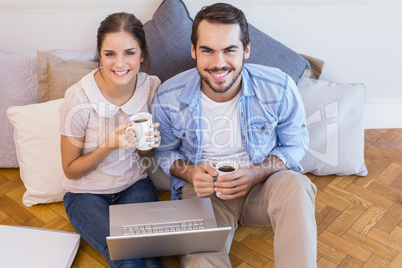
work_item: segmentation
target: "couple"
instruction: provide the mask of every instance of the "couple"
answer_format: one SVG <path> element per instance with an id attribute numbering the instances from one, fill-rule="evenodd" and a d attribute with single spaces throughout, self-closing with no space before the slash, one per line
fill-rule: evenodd
<path id="1" fill-rule="evenodd" d="M 222 252 L 188 254 L 181 257 L 182 267 L 230 267 L 229 250 L 238 223 L 253 226 L 272 226 L 275 233 L 275 267 L 316 267 L 316 226 L 314 212 L 315 187 L 306 176 L 296 173 L 302 170 L 299 162 L 304 155 L 308 138 L 302 101 L 295 84 L 290 77 L 279 70 L 258 65 L 243 64 L 251 53 L 247 21 L 242 11 L 228 4 L 216 4 L 203 8 L 194 19 L 191 38 L 191 55 L 197 62 L 197 68 L 181 73 L 160 85 L 160 79 L 138 71 L 149 60 L 142 23 L 131 14 L 118 13 L 108 16 L 99 26 L 97 38 L 97 57 L 102 66 L 89 74 L 67 91 L 60 112 L 60 122 L 62 162 L 65 175 L 63 184 L 67 192 L 63 200 L 71 223 L 81 236 L 107 259 L 111 267 L 162 267 L 159 258 L 152 258 L 111 261 L 105 239 L 109 234 L 109 205 L 157 201 L 157 192 L 139 159 L 151 155 L 154 147 L 156 161 L 170 177 L 172 199 L 206 197 L 211 198 L 218 226 L 232 226 L 232 231 Z M 148 151 L 136 150 L 137 140 L 133 131 L 124 131 L 132 123 L 126 123 L 134 113 L 152 110 L 154 122 L 148 140 L 154 142 Z M 222 159 L 240 160 L 239 171 L 213 179 L 218 174 L 209 162 Z M 77 109 L 71 117 L 71 109 Z"/>

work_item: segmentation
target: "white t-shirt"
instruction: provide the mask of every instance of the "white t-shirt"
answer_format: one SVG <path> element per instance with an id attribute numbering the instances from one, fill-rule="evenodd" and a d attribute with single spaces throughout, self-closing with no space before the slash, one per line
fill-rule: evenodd
<path id="1" fill-rule="evenodd" d="M 134 114 L 140 112 L 149 112 L 156 91 L 160 84 L 160 80 L 155 76 L 150 76 L 144 73 L 138 73 L 137 78 L 137 87 L 131 99 L 121 106 L 117 106 L 109 102 L 101 93 L 96 83 L 94 76 L 97 70 L 94 70 L 66 91 L 64 101 L 59 111 L 60 117 L 60 133 L 68 137 L 85 137 L 82 154 L 87 155 L 102 145 L 111 132 L 119 125 L 129 122 L 129 118 Z M 145 163 L 142 163 L 136 149 L 126 150 L 116 149 L 107 157 L 101 162 L 95 170 L 78 179 L 71 180 L 66 178 L 63 173 L 63 186 L 68 191 L 76 193 L 84 193 L 111 194 L 119 192 L 130 186 L 140 179 L 145 178 L 147 174 Z"/>
<path id="2" fill-rule="evenodd" d="M 235 161 L 239 166 L 244 167 L 252 165 L 250 159 L 243 145 L 241 138 L 241 131 L 239 122 L 237 104 L 240 98 L 241 94 L 240 92 L 232 99 L 226 102 L 216 102 L 207 97 L 202 91 L 201 93 L 201 103 L 203 128 L 202 141 L 203 152 L 201 162 L 214 163 L 225 160 Z"/>

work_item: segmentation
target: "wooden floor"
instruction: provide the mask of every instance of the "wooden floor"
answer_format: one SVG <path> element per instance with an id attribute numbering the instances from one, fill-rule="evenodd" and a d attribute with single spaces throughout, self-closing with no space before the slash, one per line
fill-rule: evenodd
<path id="1" fill-rule="evenodd" d="M 317 177 L 313 175 L 307 175 L 319 189 L 316 198 L 316 215 L 318 230 L 318 267 L 326 268 L 335 267 L 402 267 L 402 129 L 392 129 L 390 130 L 366 130 L 365 141 L 365 157 L 369 172 L 368 176 L 364 177 L 350 176 L 333 176 Z M 25 189 L 20 179 L 18 169 L 0 169 L 0 225 L 16 225 L 31 226 L 68 231 L 74 231 L 67 217 L 62 203 L 35 206 L 31 208 L 27 208 L 22 204 L 21 199 Z M 230 253 L 230 257 L 233 267 L 274 267 L 273 246 L 274 235 L 271 227 L 253 228 L 241 225 L 236 232 Z M 72 267 L 103 267 L 107 266 L 106 260 L 88 244 L 83 239 Z M 162 258 L 165 267 L 181 267 L 177 257 Z M 170 195 L 166 192 L 160 192 L 161 200 L 166 200 Z"/>

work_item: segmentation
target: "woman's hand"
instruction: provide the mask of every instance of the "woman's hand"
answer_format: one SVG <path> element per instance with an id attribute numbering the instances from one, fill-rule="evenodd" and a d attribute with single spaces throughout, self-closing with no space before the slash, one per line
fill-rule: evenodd
<path id="1" fill-rule="evenodd" d="M 126 131 L 127 128 L 131 126 L 131 122 L 119 126 L 113 130 L 103 144 L 99 146 L 96 150 L 86 155 L 82 155 L 82 149 L 85 141 L 85 137 L 68 137 L 61 134 L 61 150 L 63 170 L 67 178 L 72 179 L 77 179 L 96 169 L 97 166 L 112 152 L 116 149 L 120 149 L 129 150 L 137 147 L 137 139 L 134 131 L 130 128 Z"/>
<path id="2" fill-rule="evenodd" d="M 138 142 L 135 134 L 133 130 L 130 128 L 127 130 L 125 130 L 133 124 L 131 122 L 124 124 L 120 125 L 111 132 L 109 136 L 106 140 L 104 146 L 110 149 L 120 149 L 129 150 L 137 147 L 137 142 Z"/>
<path id="3" fill-rule="evenodd" d="M 160 146 L 161 140 L 160 131 L 158 130 L 159 124 L 160 123 L 156 122 L 152 124 L 151 127 L 154 130 L 146 133 L 147 137 L 147 142 L 151 142 L 150 146 L 151 148 L 155 148 L 159 146 Z"/>

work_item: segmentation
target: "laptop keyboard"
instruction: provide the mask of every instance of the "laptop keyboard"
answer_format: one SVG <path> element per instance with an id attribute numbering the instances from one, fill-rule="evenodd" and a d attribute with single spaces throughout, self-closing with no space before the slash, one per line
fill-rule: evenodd
<path id="1" fill-rule="evenodd" d="M 140 225 L 122 226 L 122 234 L 125 235 L 152 234 L 150 233 L 165 233 L 183 231 L 205 229 L 205 224 L 203 220 L 193 220 L 189 221 L 185 221 L 166 223 L 150 224 Z"/>

